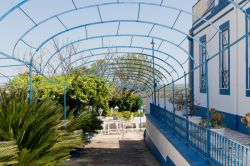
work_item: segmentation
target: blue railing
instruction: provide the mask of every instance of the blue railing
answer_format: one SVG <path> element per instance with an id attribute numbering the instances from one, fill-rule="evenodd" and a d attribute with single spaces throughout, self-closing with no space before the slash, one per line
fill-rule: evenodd
<path id="1" fill-rule="evenodd" d="M 150 107 L 150 113 L 153 117 L 157 119 L 166 126 L 166 128 L 170 130 L 180 139 L 187 143 L 191 148 L 199 153 L 213 165 L 226 165 L 245 166 L 249 165 L 248 160 L 248 147 L 236 142 L 217 133 L 204 127 L 198 125 L 192 122 L 188 121 L 188 128 L 186 124 L 186 118 L 178 116 L 171 112 L 158 106 L 151 104 Z"/>

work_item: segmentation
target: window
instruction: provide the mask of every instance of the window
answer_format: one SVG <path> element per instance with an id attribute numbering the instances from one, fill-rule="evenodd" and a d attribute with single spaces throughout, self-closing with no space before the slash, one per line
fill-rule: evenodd
<path id="1" fill-rule="evenodd" d="M 206 58 L 206 37 L 205 35 L 201 37 L 200 40 L 200 65 L 201 63 L 200 72 L 200 93 L 206 93 L 206 64 L 205 66 Z"/>
<path id="2" fill-rule="evenodd" d="M 229 25 L 229 21 L 227 21 L 227 22 L 221 25 L 220 28 L 221 32 L 220 33 L 220 68 L 219 66 L 220 74 L 220 94 L 225 95 L 230 95 L 230 46 L 229 48 L 230 40 Z"/>
<path id="3" fill-rule="evenodd" d="M 250 40 L 249 42 L 250 38 L 250 20 L 246 14 L 246 34 L 249 34 L 246 37 L 246 96 L 250 97 L 250 50 L 249 52 L 250 48 Z M 250 14 L 250 8 L 246 10 L 247 14 Z"/>

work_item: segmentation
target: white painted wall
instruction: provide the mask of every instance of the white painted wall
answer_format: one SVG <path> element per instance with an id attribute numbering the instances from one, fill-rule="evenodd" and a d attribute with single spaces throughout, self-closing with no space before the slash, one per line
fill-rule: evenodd
<path id="1" fill-rule="evenodd" d="M 146 128 L 147 133 L 151 139 L 154 144 L 160 152 L 165 159 L 166 159 L 167 155 L 175 164 L 175 165 L 180 166 L 188 166 L 190 165 L 185 159 L 175 148 L 160 132 L 150 121 L 147 121 L 147 130 Z"/>
<path id="2" fill-rule="evenodd" d="M 250 112 L 250 97 L 246 97 L 246 85 L 245 87 L 246 79 L 246 58 L 245 60 L 246 54 L 246 44 L 245 39 L 230 48 L 230 96 L 224 95 L 220 95 L 219 90 L 219 56 L 218 56 L 209 62 L 209 79 L 210 107 L 214 107 L 218 110 L 229 113 L 236 114 L 243 116 L 248 112 Z M 207 50 L 210 57 L 219 52 L 219 34 L 217 33 L 214 38 L 212 38 L 218 27 L 224 23 L 229 20 L 230 22 L 230 43 L 232 43 L 245 34 L 245 15 L 238 9 L 234 8 L 230 13 L 223 17 L 213 23 L 215 27 L 212 26 L 210 26 L 199 32 L 202 29 L 208 25 L 204 24 L 193 32 L 195 34 L 194 38 L 198 41 L 201 36 L 206 35 L 207 40 L 212 39 L 207 45 Z M 206 94 L 200 93 L 199 82 L 199 69 L 194 72 L 194 91 L 195 99 L 201 106 L 206 107 Z M 218 18 L 222 15 L 227 11 L 233 7 L 233 5 L 229 5 L 208 21 L 212 22 Z M 199 63 L 199 47 L 198 43 L 194 41 L 194 57 L 195 61 Z M 249 8 L 250 4 L 249 4 L 244 8 Z"/>

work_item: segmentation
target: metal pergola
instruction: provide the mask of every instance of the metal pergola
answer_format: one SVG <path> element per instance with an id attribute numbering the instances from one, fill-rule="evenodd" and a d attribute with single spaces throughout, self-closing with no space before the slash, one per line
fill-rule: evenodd
<path id="1" fill-rule="evenodd" d="M 189 75 L 193 73 L 203 65 L 195 60 L 188 46 L 188 42 L 193 42 L 199 45 L 203 45 L 199 40 L 189 33 L 191 27 L 186 24 L 185 20 L 200 17 L 187 10 L 184 10 L 185 6 L 171 6 L 168 0 L 101 0 L 97 1 L 63 0 L 55 0 L 51 1 L 47 0 L 21 0 L 12 2 L 6 1 L 2 2 L 0 16 L 0 70 L 1 84 L 5 84 L 14 77 L 22 70 L 26 70 L 28 65 L 29 76 L 30 100 L 32 102 L 32 77 L 35 72 L 44 77 L 49 81 L 59 84 L 53 80 L 48 75 L 48 69 L 52 67 L 54 75 L 66 74 L 71 75 L 67 71 L 60 69 L 60 65 L 64 62 L 70 59 L 72 60 L 69 65 L 73 66 L 75 70 L 83 66 L 87 66 L 101 60 L 107 60 L 107 55 L 112 49 L 113 60 L 120 55 L 130 53 L 142 55 L 148 58 L 147 63 L 149 65 L 144 65 L 131 63 L 131 59 L 126 59 L 121 63 L 108 63 L 101 66 L 108 70 L 118 72 L 121 77 L 130 77 L 133 83 L 124 83 L 117 81 L 117 87 L 132 89 L 136 91 L 142 96 L 147 96 L 151 95 L 153 104 L 157 103 L 157 96 L 156 91 L 158 91 L 158 103 L 159 101 L 159 91 L 164 88 L 164 107 L 166 107 L 166 98 L 165 91 L 166 87 L 172 86 L 174 96 L 175 85 L 179 82 L 184 82 L 184 89 L 186 116 L 186 120 L 188 120 L 187 80 Z M 207 118 L 210 119 L 209 106 L 209 91 L 208 70 L 209 62 L 220 54 L 223 50 L 215 54 L 211 54 L 206 50 L 207 56 L 205 64 L 206 68 L 206 78 Z M 109 73 L 101 74 L 97 66 L 91 74 L 106 78 L 108 80 L 116 80 L 114 73 Z M 214 36 L 221 32 L 218 27 L 204 17 L 199 18 L 214 29 L 214 34 L 205 44 L 211 42 Z M 249 1 L 241 5 L 231 0 L 225 0 L 234 5 L 235 8 L 248 16 L 244 8 Z M 74 51 L 69 55 L 64 57 L 59 61 L 58 55 L 71 46 Z M 249 34 L 245 34 L 229 44 L 229 47 L 235 46 L 238 42 L 246 38 Z M 64 82 L 64 114 L 66 119 L 66 100 L 67 86 Z M 122 72 L 123 67 L 122 64 L 132 64 L 131 72 Z M 56 41 L 64 39 L 70 36 L 70 41 L 59 45 Z M 133 68 L 141 73 L 144 79 L 137 80 L 138 73 L 133 73 Z M 188 70 L 187 68 L 189 61 L 194 65 L 192 70 Z M 47 50 L 47 53 L 41 53 L 42 50 Z M 29 57 L 23 56 L 29 52 Z M 145 71 L 146 66 L 151 71 Z M 175 113 L 174 100 L 173 107 L 173 112 Z M 41 68 L 36 64 L 41 63 Z M 55 48 L 50 48 L 52 44 Z M 165 17 L 161 16 L 166 13 Z M 35 11 L 39 8 L 40 11 Z"/>

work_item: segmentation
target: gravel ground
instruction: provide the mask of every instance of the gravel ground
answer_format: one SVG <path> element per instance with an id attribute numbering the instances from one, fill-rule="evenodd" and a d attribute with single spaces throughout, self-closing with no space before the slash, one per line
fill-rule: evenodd
<path id="1" fill-rule="evenodd" d="M 68 161 L 67 160 L 67 164 L 74 166 L 158 166 L 160 165 L 152 155 L 145 145 L 143 139 L 143 132 L 135 131 L 129 131 L 123 135 L 121 134 L 105 135 L 99 134 L 94 137 L 89 145 L 88 144 L 81 154 L 79 158 L 75 158 Z"/>

